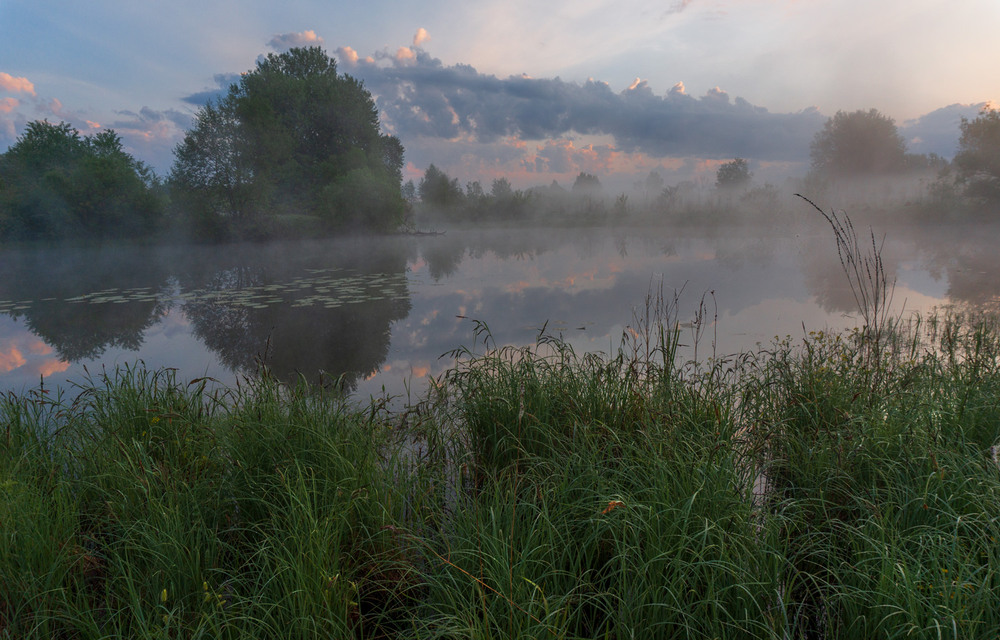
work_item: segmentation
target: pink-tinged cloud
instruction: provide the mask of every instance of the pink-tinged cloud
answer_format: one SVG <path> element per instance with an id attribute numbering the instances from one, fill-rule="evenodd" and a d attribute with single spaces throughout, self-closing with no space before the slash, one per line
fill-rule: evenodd
<path id="1" fill-rule="evenodd" d="M 422 364 L 418 365 L 411 365 L 411 376 L 415 378 L 423 378 L 431 374 L 431 367 L 427 364 Z"/>
<path id="2" fill-rule="evenodd" d="M 317 35 L 314 30 L 305 30 L 307 31 L 280 34 L 276 34 L 268 43 L 269 46 L 279 51 L 286 51 L 293 48 L 301 47 L 318 46 L 323 43 L 323 39 Z"/>
<path id="3" fill-rule="evenodd" d="M 342 64 L 346 64 L 350 66 L 357 64 L 359 56 L 356 50 L 349 46 L 345 46 L 337 49 L 336 52 L 337 57 Z"/>
<path id="4" fill-rule="evenodd" d="M 52 360 L 42 363 L 38 368 L 39 373 L 44 376 L 49 376 L 56 373 L 60 373 L 67 370 L 70 366 L 69 362 L 58 360 Z"/>
<path id="5" fill-rule="evenodd" d="M 5 98 L 0 100 L 0 113 L 10 113 L 21 104 L 17 99 L 13 98 Z"/>
<path id="6" fill-rule="evenodd" d="M 63 105 L 59 99 L 53 98 L 47 105 L 49 111 L 53 114 L 61 117 L 65 115 L 63 108 Z"/>
<path id="7" fill-rule="evenodd" d="M 11 92 L 18 93 L 26 93 L 34 97 L 36 94 L 33 84 L 26 77 L 16 77 L 4 72 L 0 72 L 0 89 Z"/>
<path id="8" fill-rule="evenodd" d="M 413 46 L 420 46 L 425 42 L 430 39 L 429 34 L 426 29 L 421 27 L 417 31 L 413 39 Z"/>
<path id="9" fill-rule="evenodd" d="M 102 127 L 99 123 L 88 120 L 84 121 L 90 129 L 99 129 Z"/>
<path id="10" fill-rule="evenodd" d="M 7 352 L 0 351 L 0 372 L 9 372 L 26 364 L 26 360 L 18 348 L 12 345 Z"/>
<path id="11" fill-rule="evenodd" d="M 396 62 L 405 64 L 416 60 L 416 54 L 410 47 L 400 47 L 395 54 L 395 58 Z"/>
<path id="12" fill-rule="evenodd" d="M 640 79 L 639 77 L 636 77 L 630 85 L 627 90 L 632 91 L 645 88 L 648 86 L 648 81 Z"/>
<path id="13" fill-rule="evenodd" d="M 417 181 L 424 175 L 424 171 L 420 169 L 411 161 L 407 162 L 403 172 L 404 176 L 404 180 L 412 180 Z"/>
<path id="14" fill-rule="evenodd" d="M 590 144 L 577 148 L 572 140 L 565 139 L 547 140 L 544 145 L 537 146 L 535 155 L 527 155 L 521 164 L 528 173 L 557 174 L 575 174 L 582 172 L 597 174 L 617 173 L 619 166 L 627 156 L 610 145 L 598 145 Z"/>
<path id="15" fill-rule="evenodd" d="M 52 347 L 40 339 L 36 339 L 29 344 L 28 349 L 29 353 L 37 355 L 49 355 L 52 351 Z"/>

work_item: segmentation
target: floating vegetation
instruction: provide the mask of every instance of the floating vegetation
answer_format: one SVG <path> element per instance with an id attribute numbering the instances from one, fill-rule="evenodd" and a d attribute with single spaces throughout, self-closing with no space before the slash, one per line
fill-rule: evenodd
<path id="1" fill-rule="evenodd" d="M 157 292 L 149 287 L 138 287 L 118 289 L 110 288 L 65 298 L 62 302 L 74 304 L 183 303 L 204 303 L 256 309 L 265 309 L 273 306 L 290 305 L 295 307 L 316 306 L 331 308 L 397 298 L 404 299 L 407 295 L 407 277 L 403 274 L 371 273 L 351 273 L 343 268 L 327 269 L 305 269 L 309 276 L 295 278 L 289 281 L 228 288 L 214 288 L 208 287 L 184 290 L 178 288 Z M 22 300 L 0 300 L 0 314 L 29 310 L 34 302 Z M 59 298 L 45 297 L 41 302 L 59 302 Z"/>

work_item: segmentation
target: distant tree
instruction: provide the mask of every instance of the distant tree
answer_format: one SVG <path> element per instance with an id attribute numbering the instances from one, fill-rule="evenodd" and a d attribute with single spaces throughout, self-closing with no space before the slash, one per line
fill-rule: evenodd
<path id="1" fill-rule="evenodd" d="M 935 153 L 932 152 L 928 154 L 915 154 L 909 153 L 905 154 L 905 167 L 907 171 L 939 172 L 948 168 L 949 163 L 946 159 Z"/>
<path id="2" fill-rule="evenodd" d="M 619 219 L 624 218 L 629 213 L 628 197 L 625 193 L 621 193 L 616 199 L 612 210 L 615 217 Z"/>
<path id="3" fill-rule="evenodd" d="M 415 185 L 412 179 L 409 180 L 402 186 L 401 191 L 402 197 L 411 205 L 415 203 L 417 199 L 417 193 Z"/>
<path id="4" fill-rule="evenodd" d="M 471 201 L 478 202 L 486 199 L 487 195 L 483 189 L 482 185 L 478 180 L 469 182 L 466 185 L 466 198 Z"/>
<path id="5" fill-rule="evenodd" d="M 716 187 L 720 189 L 734 189 L 741 188 L 748 185 L 752 178 L 752 174 L 749 169 L 749 165 L 748 161 L 742 158 L 735 158 L 733 161 L 722 164 L 717 171 L 716 182 Z"/>
<path id="6" fill-rule="evenodd" d="M 199 110 L 195 125 L 175 151 L 175 162 L 169 182 L 198 213 L 237 228 L 258 224 L 261 218 L 284 213 L 314 215 L 332 228 L 360 225 L 383 230 L 399 223 L 405 209 L 400 188 L 404 148 L 397 138 L 382 133 L 374 100 L 359 80 L 337 73 L 336 62 L 318 47 L 293 49 L 283 54 L 271 54 L 258 62 L 255 69 L 242 75 L 224 98 Z M 353 198 L 364 189 L 369 189 L 367 198 L 356 207 Z"/>
<path id="7" fill-rule="evenodd" d="M 664 180 L 660 173 L 652 170 L 643 181 L 642 186 L 644 197 L 647 202 L 653 197 L 661 192 L 664 186 Z"/>
<path id="8" fill-rule="evenodd" d="M 451 208 L 462 204 L 464 200 L 464 194 L 457 179 L 452 179 L 446 174 L 431 163 L 427 169 L 417 188 L 421 201 L 426 205 L 442 208 Z"/>
<path id="9" fill-rule="evenodd" d="M 84 137 L 68 123 L 51 124 L 47 120 L 28 123 L 23 134 L 0 158 L 0 174 L 3 186 L 0 190 L 0 238 L 29 239 L 55 239 L 67 237 L 132 237 L 152 233 L 157 226 L 164 210 L 158 192 L 159 182 L 150 168 L 124 151 L 120 138 L 112 129 Z"/>
<path id="10" fill-rule="evenodd" d="M 850 177 L 889 173 L 901 171 L 906 167 L 905 144 L 895 125 L 894 120 L 875 109 L 847 112 L 839 111 L 826 122 L 822 130 L 817 133 L 811 145 L 810 153 L 812 170 L 826 177 Z"/>
<path id="11" fill-rule="evenodd" d="M 963 187 L 967 195 L 995 202 L 1000 201 L 1000 110 L 992 109 L 984 109 L 974 120 L 963 119 L 960 125 L 961 133 L 958 151 L 953 161 L 959 183 Z"/>
<path id="12" fill-rule="evenodd" d="M 581 172 L 575 180 L 570 190 L 576 194 L 591 195 L 595 195 L 601 191 L 602 187 L 600 182 L 597 176 L 583 172 Z"/>
<path id="13" fill-rule="evenodd" d="M 491 187 L 491 195 L 493 202 L 493 210 L 495 215 L 506 218 L 522 216 L 525 212 L 529 197 L 523 191 L 514 189 L 506 177 L 501 177 L 493 180 Z"/>
<path id="14" fill-rule="evenodd" d="M 510 183 L 506 177 L 502 177 L 493 180 L 491 187 L 491 194 L 493 198 L 499 201 L 508 200 L 513 197 L 514 192 Z"/>

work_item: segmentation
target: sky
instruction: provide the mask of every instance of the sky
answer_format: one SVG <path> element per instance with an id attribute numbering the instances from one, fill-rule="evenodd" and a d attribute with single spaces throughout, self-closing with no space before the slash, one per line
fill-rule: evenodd
<path id="1" fill-rule="evenodd" d="M 618 183 L 659 171 L 668 184 L 684 180 L 713 180 L 720 163 L 746 157 L 759 180 L 806 173 L 812 136 L 839 110 L 876 109 L 895 120 L 911 152 L 954 155 L 962 117 L 974 118 L 984 105 L 1000 99 L 1000 66 L 996 61 L 1000 8 L 998 0 L 552 0 L 543 4 L 518 0 L 430 0 L 420 3 L 330 0 L 186 0 L 131 2 L 104 0 L 0 0 L 0 152 L 12 145 L 31 120 L 66 121 L 85 134 L 114 128 L 128 151 L 163 175 L 169 172 L 174 151 L 199 108 L 263 56 L 297 46 L 321 46 L 338 61 L 338 70 L 361 79 L 376 98 L 384 128 L 400 138 L 406 150 L 405 178 L 419 179 L 430 162 L 464 182 L 506 176 L 518 188 L 557 181 L 568 187 L 581 171 Z"/>

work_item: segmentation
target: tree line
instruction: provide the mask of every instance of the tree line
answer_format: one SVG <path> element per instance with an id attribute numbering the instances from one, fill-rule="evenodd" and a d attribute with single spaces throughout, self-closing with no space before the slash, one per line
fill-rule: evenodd
<path id="1" fill-rule="evenodd" d="M 199 108 L 192 127 L 175 150 L 175 161 L 165 180 L 123 150 L 121 140 L 112 129 L 87 137 L 66 123 L 32 122 L 0 159 L 0 240 L 50 240 L 68 238 L 146 237 L 171 230 L 201 240 L 324 234 L 360 229 L 387 231 L 400 226 L 407 206 L 401 192 L 404 147 L 396 137 L 382 133 L 374 99 L 359 80 L 337 72 L 336 62 L 317 46 L 269 55 L 230 86 L 226 95 Z"/>
<path id="2" fill-rule="evenodd" d="M 111 129 L 87 137 L 66 123 L 32 122 L 8 150 L 0 155 L 0 241 L 146 237 L 169 232 L 207 240 L 331 234 L 356 229 L 387 231 L 399 228 L 414 205 L 455 218 L 478 220 L 522 217 L 533 195 L 570 196 L 592 208 L 602 186 L 597 176 L 581 172 L 568 192 L 557 184 L 525 191 L 514 189 L 506 178 L 495 179 L 487 190 L 478 180 L 464 186 L 431 164 L 418 184 L 402 184 L 403 146 L 397 138 L 382 132 L 374 99 L 359 80 L 338 72 L 336 62 L 317 46 L 268 55 L 230 86 L 226 94 L 199 109 L 182 142 L 176 147 L 174 164 L 165 179 L 124 151 L 120 137 Z M 941 157 L 910 154 L 892 119 L 874 109 L 835 113 L 815 136 L 810 148 L 810 181 L 826 181 L 933 171 L 940 172 L 937 190 L 980 204 L 1000 202 L 1000 110 L 985 110 L 973 120 L 962 119 L 958 151 L 951 164 Z M 747 159 L 736 158 L 719 166 L 715 187 L 729 192 L 749 187 L 753 175 Z M 648 200 L 668 201 L 678 187 L 666 187 L 655 171 L 636 185 Z M 628 199 L 623 193 L 614 204 L 614 211 L 625 211 Z"/>

